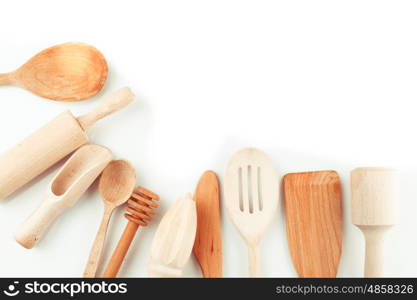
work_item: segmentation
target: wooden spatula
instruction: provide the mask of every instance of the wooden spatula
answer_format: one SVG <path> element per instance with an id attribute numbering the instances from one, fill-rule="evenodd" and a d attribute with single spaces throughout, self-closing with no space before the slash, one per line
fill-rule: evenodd
<path id="1" fill-rule="evenodd" d="M 297 272 L 300 277 L 336 277 L 340 259 L 342 246 L 342 201 L 339 177 L 335 171 L 319 171 L 315 172 L 292 173 L 285 175 L 284 180 L 285 212 L 286 210 L 287 235 L 293 263 Z"/>
<path id="2" fill-rule="evenodd" d="M 229 162 L 226 170 L 225 179 L 225 197 L 227 210 L 233 222 L 246 242 L 249 250 L 249 273 L 251 277 L 261 277 L 261 271 L 259 247 L 262 238 L 274 216 L 278 217 L 276 213 L 278 205 L 279 197 L 278 177 L 272 162 L 264 152 L 254 148 L 246 148 L 236 153 Z"/>
<path id="3" fill-rule="evenodd" d="M 212 171 L 206 171 L 201 177 L 196 189 L 194 196 L 197 212 L 197 231 L 193 251 L 201 268 L 204 277 L 209 278 L 222 277 L 222 245 L 221 236 L 220 213 L 220 193 L 219 182 L 216 174 Z"/>
<path id="4" fill-rule="evenodd" d="M 351 172 L 352 221 L 352 222 L 364 233 L 366 245 L 365 262 L 365 277 L 380 277 L 384 276 L 383 269 L 383 245 L 386 232 L 398 222 L 398 175 L 395 170 L 386 168 L 368 168 L 357 168 Z"/>

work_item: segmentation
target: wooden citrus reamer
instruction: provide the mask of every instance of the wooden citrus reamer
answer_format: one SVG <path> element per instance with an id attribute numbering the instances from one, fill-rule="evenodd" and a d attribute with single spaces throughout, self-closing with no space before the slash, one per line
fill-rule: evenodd
<path id="1" fill-rule="evenodd" d="M 384 254 L 383 256 L 384 240 L 386 233 L 391 227 L 397 223 L 398 217 L 398 176 L 396 170 L 385 168 L 371 168 L 357 168 L 351 172 L 352 221 L 364 234 L 366 246 L 365 257 L 365 268 L 364 273 L 365 277 L 380 277 L 384 276 L 383 269 Z"/>
<path id="2" fill-rule="evenodd" d="M 141 187 L 137 187 L 131 196 L 127 203 L 125 217 L 129 220 L 120 239 L 104 272 L 103 277 L 108 278 L 116 277 L 131 244 L 140 225 L 141 226 L 147 226 L 148 222 L 152 220 L 151 215 L 155 214 L 154 209 L 160 205 L 153 200 L 159 200 L 159 196 L 148 190 Z"/>

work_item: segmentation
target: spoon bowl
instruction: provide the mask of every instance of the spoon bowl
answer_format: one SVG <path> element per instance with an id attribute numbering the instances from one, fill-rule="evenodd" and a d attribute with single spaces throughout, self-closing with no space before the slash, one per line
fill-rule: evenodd
<path id="1" fill-rule="evenodd" d="M 135 187 L 136 183 L 136 179 L 135 170 L 128 161 L 124 160 L 113 160 L 105 169 L 102 174 L 99 184 L 99 191 L 104 203 L 108 205 L 118 206 L 124 203 L 129 199 L 131 194 Z"/>
<path id="2" fill-rule="evenodd" d="M 0 85 L 15 85 L 26 89 L 39 96 L 53 100 L 62 101 L 80 101 L 91 97 L 98 93 L 102 88 L 107 78 L 108 70 L 107 62 L 102 54 L 95 48 L 87 44 L 81 43 L 64 43 L 46 49 L 37 54 L 21 67 L 15 71 L 10 73 L 0 74 Z"/>

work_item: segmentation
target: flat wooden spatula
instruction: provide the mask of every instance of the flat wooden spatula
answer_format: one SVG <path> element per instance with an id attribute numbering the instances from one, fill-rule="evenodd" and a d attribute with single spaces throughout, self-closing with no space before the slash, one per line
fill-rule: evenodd
<path id="1" fill-rule="evenodd" d="M 351 172 L 352 221 L 364 234 L 366 246 L 364 276 L 367 277 L 384 277 L 383 265 L 384 259 L 383 251 L 386 232 L 394 225 L 398 222 L 398 206 L 399 196 L 398 175 L 397 171 L 388 168 L 370 167 L 365 168 L 357 168 Z"/>
<path id="2" fill-rule="evenodd" d="M 340 183 L 338 175 L 335 171 L 317 171 L 315 172 L 291 173 L 284 176 L 284 186 L 285 206 L 287 229 L 287 236 L 293 263 L 299 277 L 336 277 L 340 259 L 342 246 L 342 201 Z"/>
<path id="3" fill-rule="evenodd" d="M 196 203 L 197 215 L 197 228 L 196 237 L 193 250 L 195 256 L 201 268 L 204 278 L 215 278 L 222 277 L 222 245 L 221 236 L 220 203 L 220 189 L 218 177 L 213 171 L 207 171 L 201 176 L 194 195 L 194 199 Z"/>

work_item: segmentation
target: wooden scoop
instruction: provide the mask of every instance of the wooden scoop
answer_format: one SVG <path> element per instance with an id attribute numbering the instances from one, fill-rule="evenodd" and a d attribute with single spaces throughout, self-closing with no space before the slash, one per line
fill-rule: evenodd
<path id="1" fill-rule="evenodd" d="M 189 259 L 191 254 L 195 238 L 197 222 L 196 206 L 191 194 L 187 194 L 186 196 L 177 200 L 169 209 L 162 219 L 158 227 L 153 240 L 151 248 L 151 259 L 148 270 L 150 277 L 181 277 L 183 268 Z"/>
<path id="2" fill-rule="evenodd" d="M 201 268 L 204 277 L 209 278 L 215 278 L 222 277 L 222 244 L 221 235 L 220 212 L 220 191 L 219 182 L 216 174 L 212 171 L 206 171 L 201 177 L 196 189 L 194 197 L 196 203 L 197 213 L 197 231 L 193 251 Z"/>
<path id="3" fill-rule="evenodd" d="M 114 160 L 105 168 L 99 182 L 99 190 L 104 203 L 104 215 L 91 251 L 84 273 L 84 277 L 88 277 L 95 278 L 101 257 L 108 225 L 112 213 L 114 209 L 127 201 L 130 197 L 135 186 L 136 176 L 135 171 L 128 161 L 124 160 Z"/>
<path id="4" fill-rule="evenodd" d="M 343 222 L 341 189 L 338 174 L 334 171 L 318 171 L 314 172 L 293 173 L 285 175 L 284 180 L 285 209 L 286 213 L 287 234 L 292 260 L 299 277 L 336 277 L 340 259 L 342 246 L 342 228 Z"/>
<path id="5" fill-rule="evenodd" d="M 384 277 L 383 267 L 384 257 L 383 252 L 385 235 L 390 228 L 397 223 L 398 219 L 398 175 L 395 170 L 386 168 L 358 168 L 351 172 L 352 221 L 363 233 L 365 237 L 366 248 L 365 259 L 365 269 L 364 273 L 365 277 Z"/>
<path id="6" fill-rule="evenodd" d="M 233 222 L 246 242 L 248 247 L 249 267 L 249 273 L 251 277 L 261 277 L 260 243 L 263 236 L 270 224 L 273 217 L 278 217 L 277 212 L 279 197 L 278 176 L 272 162 L 264 152 L 254 148 L 246 148 L 236 153 L 230 160 L 227 167 L 225 177 L 225 199 L 228 212 Z"/>
<path id="7" fill-rule="evenodd" d="M 64 101 L 77 101 L 86 99 L 92 97 L 101 90 L 107 78 L 108 68 L 105 58 L 97 49 L 89 45 L 82 43 L 64 43 L 44 50 L 36 55 L 20 68 L 13 72 L 5 74 L 0 74 L 0 85 L 15 85 L 26 89 L 39 96 L 53 100 Z"/>
<path id="8" fill-rule="evenodd" d="M 15 233 L 15 238 L 24 248 L 32 248 L 35 244 L 42 236 L 48 227 L 58 215 L 59 215 L 66 209 L 74 205 L 81 196 L 100 174 L 110 161 L 112 156 L 111 151 L 106 148 L 96 145 L 86 145 L 77 150 L 64 165 L 54 178 L 48 187 L 45 197 L 38 209 L 27 219 L 19 227 Z"/>

